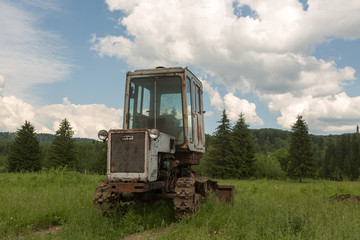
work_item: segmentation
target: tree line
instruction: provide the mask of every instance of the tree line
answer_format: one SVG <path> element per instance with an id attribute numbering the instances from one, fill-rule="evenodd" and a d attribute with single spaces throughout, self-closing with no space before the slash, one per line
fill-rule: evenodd
<path id="1" fill-rule="evenodd" d="M 309 134 L 308 126 L 303 116 L 297 116 L 297 120 L 292 126 L 291 131 L 287 131 L 275 129 L 249 129 L 245 121 L 244 115 L 240 114 L 238 121 L 232 126 L 229 121 L 224 110 L 222 116 L 214 135 L 206 135 L 207 149 L 197 170 L 203 174 L 217 178 L 236 178 L 240 179 L 249 178 L 295 178 L 301 181 L 305 177 L 330 179 L 333 180 L 357 180 L 360 174 L 360 133 L 336 135 L 321 136 Z"/>
<path id="2" fill-rule="evenodd" d="M 302 116 L 298 116 L 297 120 L 293 125 L 291 131 L 287 131 L 275 129 L 250 129 L 243 114 L 240 114 L 238 121 L 232 126 L 224 110 L 215 133 L 211 135 L 206 134 L 206 151 L 196 169 L 203 174 L 217 178 L 235 178 L 239 179 L 252 178 L 281 178 L 292 177 L 300 180 L 304 177 L 311 177 L 335 180 L 358 180 L 360 173 L 360 133 L 336 135 L 322 136 L 308 134 L 308 126 Z M 73 138 L 73 133 L 69 120 L 63 119 L 55 135 L 47 134 L 35 134 L 34 126 L 27 120 L 16 133 L 0 133 L 0 172 L 11 171 L 36 171 L 53 168 L 65 167 L 81 172 L 105 174 L 106 170 L 106 143 L 88 139 L 79 139 Z"/>
<path id="3" fill-rule="evenodd" d="M 74 133 L 69 121 L 63 118 L 54 136 L 49 134 L 36 134 L 34 126 L 29 121 L 25 121 L 24 125 L 14 134 L 2 133 L 0 140 L 0 172 L 6 171 L 15 172 L 37 171 L 54 168 L 66 168 L 77 171 L 82 172 L 105 174 L 106 170 L 106 143 L 100 142 L 94 140 L 90 141 L 79 141 L 73 138 Z M 8 138 L 14 139 L 11 141 L 3 139 Z"/>

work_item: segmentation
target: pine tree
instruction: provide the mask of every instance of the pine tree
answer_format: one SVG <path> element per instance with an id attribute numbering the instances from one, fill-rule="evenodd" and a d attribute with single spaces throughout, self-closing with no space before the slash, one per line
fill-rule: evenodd
<path id="1" fill-rule="evenodd" d="M 34 126 L 29 123 L 31 122 L 25 121 L 25 123 L 16 133 L 15 137 L 14 142 L 12 142 L 10 146 L 10 150 L 8 156 L 8 170 L 12 172 L 25 171 L 37 171 L 41 169 L 41 157 L 40 144 L 38 139 L 36 138 Z"/>
<path id="2" fill-rule="evenodd" d="M 64 167 L 66 166 L 71 169 L 75 169 L 76 165 L 76 155 L 75 150 L 74 139 L 72 139 L 74 133 L 71 128 L 70 123 L 66 118 L 60 123 L 59 128 L 56 132 L 55 137 L 49 149 L 47 159 L 49 167 Z"/>
<path id="3" fill-rule="evenodd" d="M 231 140 L 230 138 L 231 133 L 231 129 L 230 122 L 224 109 L 221 120 L 219 121 L 220 125 L 216 129 L 215 135 L 212 142 L 209 146 L 202 160 L 205 162 L 205 167 L 207 174 L 213 177 L 221 177 L 222 179 L 231 177 L 232 170 L 231 167 L 231 158 L 230 160 L 231 150 L 230 144 Z"/>
<path id="4" fill-rule="evenodd" d="M 298 115 L 295 124 L 291 127 L 292 131 L 291 138 L 289 154 L 290 154 L 290 160 L 288 164 L 288 175 L 294 178 L 298 178 L 301 183 L 303 178 L 308 177 L 313 177 L 316 170 L 316 166 L 312 149 L 310 135 L 309 137 L 307 124 L 301 115 Z"/>
<path id="5" fill-rule="evenodd" d="M 252 140 L 251 132 L 248 128 L 248 126 L 245 121 L 244 113 L 241 113 L 238 120 L 232 130 L 231 139 L 231 148 L 232 152 L 230 156 L 231 160 L 232 176 L 235 178 L 245 178 L 253 176 L 254 172 L 255 150 Z"/>

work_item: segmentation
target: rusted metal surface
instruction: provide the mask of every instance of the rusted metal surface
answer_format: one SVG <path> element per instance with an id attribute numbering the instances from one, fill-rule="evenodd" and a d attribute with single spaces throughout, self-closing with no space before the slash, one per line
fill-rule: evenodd
<path id="1" fill-rule="evenodd" d="M 191 215 L 196 212 L 200 205 L 202 199 L 206 199 L 210 193 L 217 191 L 217 181 L 206 177 L 185 177 L 183 178 L 179 178 L 176 184 L 175 192 L 176 194 L 173 199 L 174 205 L 175 217 L 178 219 L 182 218 L 183 215 Z"/>
<path id="2" fill-rule="evenodd" d="M 194 213 L 197 209 L 200 198 L 200 195 L 195 193 L 195 178 L 180 178 L 177 182 L 175 190 L 176 195 L 173 200 L 174 204 L 175 218 L 180 219 L 184 214 L 188 214 L 190 215 Z"/>
<path id="3" fill-rule="evenodd" d="M 112 133 L 111 150 L 111 172 L 134 173 L 143 173 L 145 170 L 145 132 L 133 133 Z"/>
<path id="4" fill-rule="evenodd" d="M 110 180 L 115 180 L 119 179 L 124 180 L 135 180 L 149 181 L 150 173 L 149 164 L 152 162 L 150 158 L 149 147 L 149 138 L 148 129 L 135 129 L 131 130 L 121 129 L 113 129 L 109 131 L 108 148 L 107 171 L 107 178 Z"/>
<path id="5" fill-rule="evenodd" d="M 108 168 L 107 175 L 109 180 L 134 181 L 132 180 L 147 182 L 155 181 L 158 179 L 159 167 L 158 156 L 159 158 L 159 152 L 173 154 L 175 153 L 174 137 L 167 134 L 161 133 L 157 139 L 151 139 L 149 136 L 149 129 L 118 129 L 118 130 L 109 130 L 108 155 Z"/>
<path id="6" fill-rule="evenodd" d="M 232 203 L 234 202 L 234 198 L 235 186 L 233 185 L 218 185 L 218 190 L 217 194 L 220 200 L 222 200 L 227 201 Z"/>
<path id="7" fill-rule="evenodd" d="M 196 152 L 180 151 L 176 151 L 175 156 L 175 157 L 178 161 L 179 159 L 180 165 L 197 165 L 200 163 L 200 159 L 202 155 L 202 153 Z"/>
<path id="8" fill-rule="evenodd" d="M 111 191 L 114 192 L 126 192 L 133 193 L 146 192 L 158 189 L 160 189 L 164 186 L 164 182 L 162 181 L 150 182 L 146 183 L 138 182 L 122 182 L 116 181 L 118 182 L 110 182 L 109 184 L 111 187 Z"/>

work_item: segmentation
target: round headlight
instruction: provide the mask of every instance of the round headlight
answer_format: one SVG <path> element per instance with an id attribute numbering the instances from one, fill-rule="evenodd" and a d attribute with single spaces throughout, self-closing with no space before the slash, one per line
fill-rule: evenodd
<path id="1" fill-rule="evenodd" d="M 160 136 L 160 133 L 158 129 L 151 129 L 149 133 L 150 137 L 151 138 L 155 140 L 156 139 Z"/>
<path id="2" fill-rule="evenodd" d="M 108 137 L 108 132 L 105 130 L 100 130 L 98 133 L 98 138 L 103 141 L 105 141 Z"/>

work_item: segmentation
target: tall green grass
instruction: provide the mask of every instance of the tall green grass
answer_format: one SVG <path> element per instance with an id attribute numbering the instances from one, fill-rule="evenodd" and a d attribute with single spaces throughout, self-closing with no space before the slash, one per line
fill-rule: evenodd
<path id="1" fill-rule="evenodd" d="M 254 181 L 225 181 L 221 184 L 232 184 L 236 186 L 235 200 L 233 205 L 218 201 L 214 196 L 202 206 L 196 214 L 190 218 L 184 218 L 181 222 L 174 221 L 171 201 L 162 201 L 150 203 L 135 203 L 126 211 L 113 212 L 109 217 L 104 217 L 94 210 L 92 203 L 95 187 L 105 176 L 93 175 L 85 175 L 64 170 L 57 170 L 43 173 L 28 173 L 22 174 L 4 173 L 0 174 L 0 239 L 119 239 L 130 234 L 150 229 L 155 232 L 160 227 L 170 226 L 158 239 L 360 239 L 360 230 L 359 203 L 346 203 L 328 200 L 331 195 L 347 193 L 360 196 L 360 182 L 307 181 L 306 183 L 300 183 L 289 181 L 258 180 Z M 47 233 L 47 229 L 56 229 Z"/>
<path id="2" fill-rule="evenodd" d="M 203 205 L 198 213 L 194 216 L 173 226 L 168 233 L 159 239 L 277 239 L 360 239 L 360 215 L 358 202 L 351 202 L 347 203 L 328 200 L 331 195 L 346 193 L 360 195 L 360 183 L 353 182 L 309 181 L 305 183 L 278 181 L 259 180 L 255 181 L 229 181 L 224 183 L 236 185 L 235 201 L 233 205 L 212 200 Z"/>
<path id="3" fill-rule="evenodd" d="M 62 170 L 56 170 L 45 173 L 32 173 L 18 174 L 6 173 L 0 174 L 0 239 L 117 239 L 132 233 L 141 231 L 152 228 L 164 226 L 173 220 L 173 212 L 171 202 L 160 201 L 153 204 L 147 203 L 134 203 L 129 210 L 125 212 L 114 213 L 109 217 L 103 217 L 100 212 L 95 211 L 92 202 L 96 186 L 105 176 L 93 175 L 84 175 L 79 173 Z M 57 226 L 56 231 L 47 233 L 46 230 Z"/>

